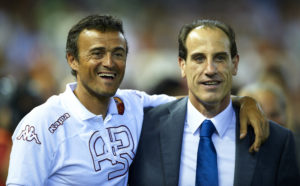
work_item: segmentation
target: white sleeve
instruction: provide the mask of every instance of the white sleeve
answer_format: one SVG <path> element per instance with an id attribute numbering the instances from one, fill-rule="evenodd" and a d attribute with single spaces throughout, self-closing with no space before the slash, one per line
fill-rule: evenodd
<path id="1" fill-rule="evenodd" d="M 51 160 L 51 152 L 48 152 L 45 137 L 43 133 L 42 123 L 37 123 L 37 119 L 36 121 L 27 117 L 22 120 L 19 124 L 12 137 L 13 143 L 10 159 L 9 170 L 6 185 L 28 185 L 32 186 L 39 185 L 44 185 L 48 177 L 48 172 L 50 168 Z"/>
<path id="2" fill-rule="evenodd" d="M 175 97 L 169 96 L 164 94 L 156 95 L 150 95 L 145 92 L 136 90 L 134 90 L 135 94 L 136 94 L 142 99 L 143 107 L 153 107 L 157 106 L 161 104 L 167 103 L 176 99 Z"/>

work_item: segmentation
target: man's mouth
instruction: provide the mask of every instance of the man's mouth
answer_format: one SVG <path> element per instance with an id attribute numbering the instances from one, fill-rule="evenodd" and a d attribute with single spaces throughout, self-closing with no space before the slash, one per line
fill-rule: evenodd
<path id="1" fill-rule="evenodd" d="M 209 86 L 216 86 L 220 84 L 222 82 L 217 80 L 216 80 L 213 80 L 209 81 L 205 81 L 201 82 L 201 84 Z"/>
<path id="2" fill-rule="evenodd" d="M 116 73 L 108 72 L 100 72 L 99 71 L 98 76 L 105 79 L 114 79 L 116 77 Z"/>

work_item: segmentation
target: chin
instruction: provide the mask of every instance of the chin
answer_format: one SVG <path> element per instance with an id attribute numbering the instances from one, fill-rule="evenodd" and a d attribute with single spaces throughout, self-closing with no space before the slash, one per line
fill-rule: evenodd
<path id="1" fill-rule="evenodd" d="M 220 103 L 221 101 L 221 100 L 215 97 L 210 97 L 202 100 L 208 105 L 215 105 Z"/>
<path id="2" fill-rule="evenodd" d="M 104 91 L 99 94 L 100 96 L 111 97 L 115 95 L 116 91 L 116 90 L 112 91 Z"/>
<path id="3" fill-rule="evenodd" d="M 100 98 L 106 97 L 110 97 L 114 96 L 117 90 L 118 89 L 97 89 L 93 91 L 92 90 L 92 94 L 97 97 Z"/>
<path id="4" fill-rule="evenodd" d="M 216 105 L 220 102 L 213 100 L 206 100 L 203 102 L 207 105 L 212 105 L 210 106 Z"/>

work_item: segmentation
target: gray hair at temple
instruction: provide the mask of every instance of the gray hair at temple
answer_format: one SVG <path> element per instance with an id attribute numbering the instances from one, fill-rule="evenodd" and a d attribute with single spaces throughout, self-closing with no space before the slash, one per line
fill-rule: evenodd
<path id="1" fill-rule="evenodd" d="M 249 96 L 254 98 L 259 103 L 266 115 L 268 119 L 270 119 L 288 128 L 289 124 L 287 97 L 281 87 L 273 83 L 263 82 L 258 82 L 246 86 L 241 89 L 238 93 L 239 96 Z"/>

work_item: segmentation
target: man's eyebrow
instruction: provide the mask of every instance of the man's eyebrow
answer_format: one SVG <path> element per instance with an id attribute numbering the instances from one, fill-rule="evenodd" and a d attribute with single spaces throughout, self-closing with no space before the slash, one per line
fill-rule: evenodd
<path id="1" fill-rule="evenodd" d="M 89 51 L 90 53 L 96 51 L 104 51 L 107 49 L 104 47 L 97 47 L 93 48 Z M 116 51 L 120 50 L 124 51 L 126 50 L 122 47 L 117 47 L 112 49 L 114 50 L 112 51 Z"/>
<path id="2" fill-rule="evenodd" d="M 120 50 L 124 51 L 126 50 L 122 47 L 117 47 L 113 49 L 113 51 L 117 51 Z"/>
<path id="3" fill-rule="evenodd" d="M 215 56 L 220 55 L 224 55 L 228 56 L 230 55 L 226 52 L 218 52 L 213 55 Z"/>
<path id="4" fill-rule="evenodd" d="M 90 53 L 96 51 L 105 51 L 105 47 L 96 47 L 94 48 L 93 48 L 89 51 Z"/>
<path id="5" fill-rule="evenodd" d="M 192 58 L 201 56 L 205 56 L 204 53 L 195 53 L 191 55 Z"/>

